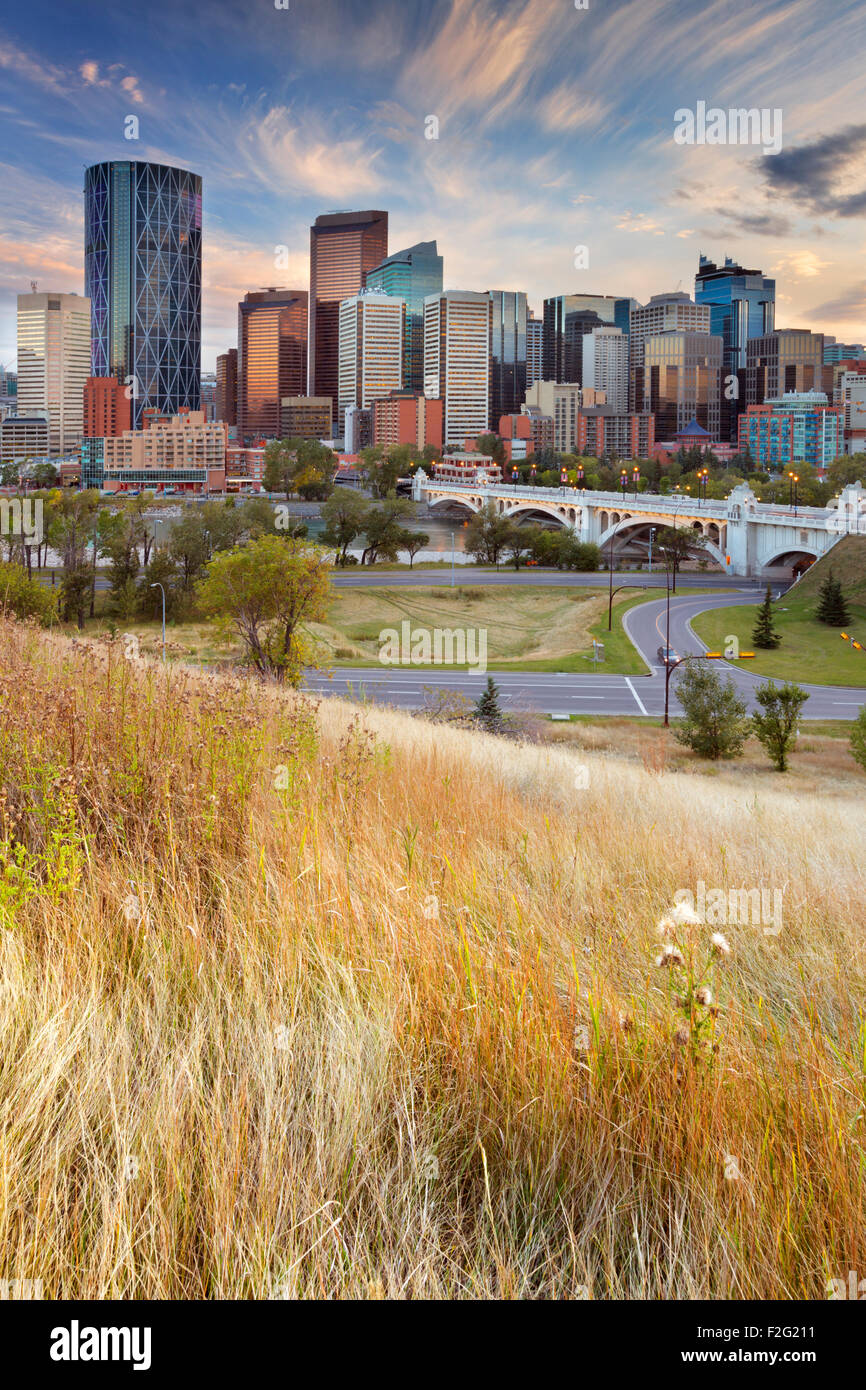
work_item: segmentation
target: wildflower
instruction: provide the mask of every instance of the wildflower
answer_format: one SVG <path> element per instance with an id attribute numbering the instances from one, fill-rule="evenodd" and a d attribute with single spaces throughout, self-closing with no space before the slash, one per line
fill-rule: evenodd
<path id="1" fill-rule="evenodd" d="M 634 1027 L 634 1022 L 631 1016 L 623 1012 L 621 1012 L 619 1016 L 619 1026 L 624 1033 L 628 1033 L 632 1031 Z"/>
<path id="2" fill-rule="evenodd" d="M 697 1003 L 703 1006 L 709 1006 L 712 1002 L 712 992 L 708 986 L 701 986 L 696 992 L 695 996 Z"/>
<path id="3" fill-rule="evenodd" d="M 675 923 L 683 925 L 698 925 L 701 920 L 699 916 L 689 904 L 683 901 L 679 901 L 672 910 L 670 915 Z"/>
<path id="4" fill-rule="evenodd" d="M 657 926 L 657 933 L 663 938 L 674 938 L 677 933 L 677 925 L 672 916 L 665 916 L 659 922 Z"/>
<path id="5" fill-rule="evenodd" d="M 675 1043 L 681 1047 L 685 1047 L 689 1041 L 689 1029 L 684 1025 L 680 1025 L 677 1029 L 674 1038 Z"/>
<path id="6" fill-rule="evenodd" d="M 668 943 L 663 948 L 661 953 L 656 959 L 656 967 L 666 967 L 682 966 L 684 963 L 684 958 L 679 948 L 672 944 Z"/>
<path id="7" fill-rule="evenodd" d="M 731 948 L 725 937 L 720 932 L 714 932 L 710 938 L 710 943 L 715 952 L 723 956 L 727 956 L 731 954 Z"/>

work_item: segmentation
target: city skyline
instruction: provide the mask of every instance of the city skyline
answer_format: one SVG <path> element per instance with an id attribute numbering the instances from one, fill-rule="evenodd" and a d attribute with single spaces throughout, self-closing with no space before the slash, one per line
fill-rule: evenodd
<path id="1" fill-rule="evenodd" d="M 237 305 L 247 293 L 271 285 L 309 287 L 309 229 L 317 216 L 341 208 L 387 208 L 393 249 L 436 238 L 445 263 L 444 288 L 480 291 L 497 284 L 525 292 L 536 316 L 545 297 L 560 294 L 623 294 L 644 301 L 678 286 L 692 295 L 700 251 L 719 263 L 726 254 L 777 279 L 777 326 L 828 332 L 846 341 L 863 339 L 866 299 L 861 214 L 866 204 L 866 127 L 851 118 L 864 91 L 856 42 L 863 15 L 858 0 L 839 0 L 830 19 L 808 0 L 691 3 L 669 0 L 591 0 L 586 11 L 557 0 L 436 0 L 430 5 L 325 0 L 312 11 L 262 2 L 245 16 L 226 5 L 157 4 L 137 15 L 86 2 L 73 12 L 52 0 L 37 13 L 18 12 L 0 40 L 0 101 L 8 126 L 3 173 L 5 242 L 0 258 L 0 362 L 15 362 L 15 303 L 34 279 L 43 291 L 84 293 L 84 165 L 109 160 L 149 160 L 198 171 L 203 179 L 203 371 L 236 342 Z M 765 155 L 759 146 L 677 144 L 674 113 L 701 103 L 783 112 L 782 151 Z"/>

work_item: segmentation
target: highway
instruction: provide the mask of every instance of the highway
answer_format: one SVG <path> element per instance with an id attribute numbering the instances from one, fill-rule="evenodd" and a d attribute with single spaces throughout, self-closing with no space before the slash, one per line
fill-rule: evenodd
<path id="1" fill-rule="evenodd" d="M 546 714 L 618 715 L 663 718 L 665 691 L 664 668 L 658 663 L 657 648 L 665 644 L 666 597 L 633 607 L 624 617 L 625 631 L 650 667 L 651 674 L 632 676 L 605 674 L 602 666 L 597 674 L 547 673 L 494 671 L 503 707 Z M 424 667 L 377 667 L 335 669 L 331 675 L 311 671 L 306 678 L 306 689 L 319 694 L 371 700 L 409 709 L 423 707 L 426 688 L 455 690 L 476 701 L 486 683 L 486 675 Z M 766 586 L 754 585 L 731 594 L 671 596 L 671 646 L 679 656 L 699 654 L 707 649 L 691 629 L 690 620 L 704 609 L 758 602 L 756 591 Z M 853 719 L 866 701 L 866 688 L 804 685 L 811 698 L 804 707 L 805 719 Z M 745 663 L 717 662 L 714 667 L 730 675 L 750 708 L 755 708 L 754 689 L 764 680 L 750 672 Z M 530 583 L 583 580 L 584 576 L 561 576 L 550 573 L 530 576 Z M 681 668 L 671 678 L 670 712 L 673 718 L 680 712 L 673 693 Z M 597 588 L 601 576 L 585 576 Z M 472 584 L 485 582 L 479 572 L 472 577 Z M 487 582 L 495 582 L 500 577 L 488 571 Z M 679 582 L 692 588 L 693 575 Z M 396 571 L 378 579 L 390 583 Z"/>

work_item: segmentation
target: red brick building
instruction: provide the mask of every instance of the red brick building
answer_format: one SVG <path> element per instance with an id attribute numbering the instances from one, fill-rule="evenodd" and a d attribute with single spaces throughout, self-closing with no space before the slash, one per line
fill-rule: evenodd
<path id="1" fill-rule="evenodd" d="M 83 438 L 115 438 L 132 428 L 132 403 L 123 384 L 117 378 L 88 376 L 84 389 Z"/>
<path id="2" fill-rule="evenodd" d="M 444 402 L 440 399 L 427 399 L 420 393 L 408 390 L 394 390 L 386 397 L 373 400 L 371 404 L 372 422 L 372 441 L 374 445 L 388 446 L 398 444 L 407 444 L 420 450 L 429 445 L 438 449 L 443 448 L 444 414 Z"/>

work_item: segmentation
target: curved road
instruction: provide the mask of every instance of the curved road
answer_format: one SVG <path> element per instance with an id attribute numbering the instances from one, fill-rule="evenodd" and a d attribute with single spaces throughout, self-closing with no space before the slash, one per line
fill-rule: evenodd
<path id="1" fill-rule="evenodd" d="M 666 597 L 629 610 L 624 619 L 625 631 L 651 670 L 645 676 L 626 676 L 606 673 L 588 674 L 495 671 L 494 676 L 504 706 L 547 714 L 581 714 L 662 717 L 664 712 L 664 671 L 658 661 L 657 648 L 665 644 Z M 425 688 L 457 691 L 476 701 L 486 683 L 486 675 L 432 668 L 376 666 L 367 668 L 335 669 L 331 675 L 310 671 L 306 677 L 306 689 L 319 694 L 376 700 L 411 709 L 425 704 Z M 765 585 L 740 582 L 739 592 L 716 595 L 671 596 L 670 644 L 679 657 L 707 650 L 691 629 L 690 619 L 703 610 L 756 602 Z M 804 685 L 810 697 L 803 716 L 809 719 L 853 719 L 866 701 L 866 688 Z M 390 572 L 376 576 L 335 575 L 337 586 L 360 587 L 413 583 L 450 583 L 449 574 Z M 529 582 L 599 585 L 599 576 L 544 574 L 526 576 L 477 571 L 472 575 L 471 584 Z M 754 688 L 765 679 L 732 662 L 720 663 L 750 707 L 754 707 Z M 680 711 L 673 694 L 679 672 L 671 677 L 671 714 Z M 699 582 L 692 575 L 679 581 L 691 587 Z M 654 577 L 647 587 L 664 585 Z"/>

